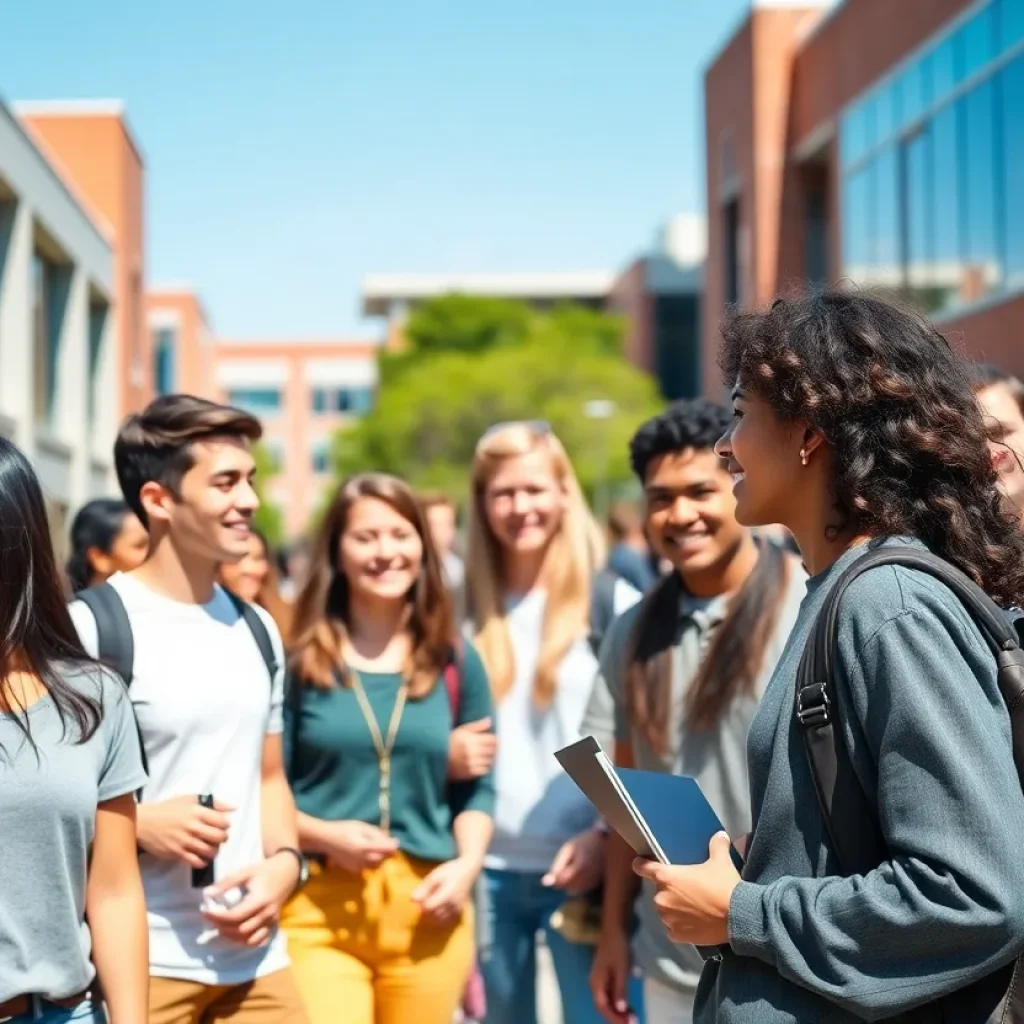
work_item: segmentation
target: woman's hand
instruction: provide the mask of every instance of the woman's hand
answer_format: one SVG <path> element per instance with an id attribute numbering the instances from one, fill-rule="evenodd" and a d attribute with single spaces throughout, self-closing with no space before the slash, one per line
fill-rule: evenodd
<path id="1" fill-rule="evenodd" d="M 498 741 L 493 731 L 491 718 L 486 718 L 478 721 L 467 723 L 453 730 L 449 741 L 448 776 L 451 781 L 471 780 L 483 777 L 491 770 L 496 754 Z"/>
<path id="2" fill-rule="evenodd" d="M 708 861 L 697 866 L 668 866 L 640 858 L 634 861 L 634 871 L 643 878 L 653 881 L 659 887 L 654 902 L 669 936 L 674 942 L 705 946 L 721 945 L 728 942 L 728 917 L 731 895 L 741 879 L 731 859 L 729 836 L 721 831 L 710 840 Z"/>
<path id="3" fill-rule="evenodd" d="M 542 885 L 563 890 L 572 895 L 580 895 L 595 890 L 603 879 L 605 858 L 605 836 L 594 827 L 577 835 L 563 845 L 542 880 Z"/>
<path id="4" fill-rule="evenodd" d="M 460 857 L 441 864 L 431 871 L 412 894 L 412 899 L 420 905 L 423 915 L 436 924 L 449 924 L 457 920 L 473 887 L 481 869 L 479 861 L 465 857 Z"/>
<path id="5" fill-rule="evenodd" d="M 590 988 L 596 1009 L 609 1024 L 629 1024 L 632 1015 L 627 1000 L 627 988 L 630 977 L 632 962 L 629 939 L 624 929 L 616 928 L 602 931 L 595 953 L 589 979 Z"/>
<path id="6" fill-rule="evenodd" d="M 398 842 L 378 827 L 361 821 L 350 821 L 323 822 L 318 830 L 317 844 L 318 852 L 325 854 L 329 865 L 351 873 L 358 873 L 368 868 L 374 868 L 398 851 Z"/>

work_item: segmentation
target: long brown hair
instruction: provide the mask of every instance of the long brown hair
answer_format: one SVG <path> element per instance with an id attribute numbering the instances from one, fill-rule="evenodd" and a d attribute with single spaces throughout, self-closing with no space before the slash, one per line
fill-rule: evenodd
<path id="1" fill-rule="evenodd" d="M 321 524 L 313 547 L 310 576 L 298 599 L 294 619 L 292 664 L 301 682 L 321 688 L 331 688 L 339 680 L 346 686 L 350 680 L 341 657 L 349 622 L 349 583 L 340 567 L 340 545 L 352 507 L 361 499 L 370 498 L 386 503 L 414 527 L 422 543 L 423 557 L 420 575 L 407 596 L 408 610 L 404 627 L 412 638 L 412 651 L 404 673 L 410 684 L 410 697 L 424 697 L 436 683 L 451 656 L 454 642 L 454 621 L 451 600 L 444 585 L 439 557 L 433 544 L 422 510 L 410 488 L 400 479 L 386 474 L 370 473 L 353 476 L 340 485 Z"/>
<path id="2" fill-rule="evenodd" d="M 755 568 L 728 604 L 725 618 L 716 630 L 685 697 L 684 720 L 691 731 L 707 730 L 735 698 L 754 693 L 767 647 L 778 624 L 790 578 L 792 559 L 771 543 L 763 541 Z M 634 625 L 626 683 L 626 699 L 630 720 L 656 754 L 663 756 L 673 751 L 670 728 L 673 699 L 672 673 L 672 651 L 679 638 L 680 619 L 679 607 L 683 592 L 680 574 L 673 572 L 664 577 L 644 600 Z"/>

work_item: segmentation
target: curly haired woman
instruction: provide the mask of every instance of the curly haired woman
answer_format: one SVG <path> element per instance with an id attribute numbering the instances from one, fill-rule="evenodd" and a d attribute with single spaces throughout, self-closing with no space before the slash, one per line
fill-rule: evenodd
<path id="1" fill-rule="evenodd" d="M 742 881 L 730 858 L 727 837 L 715 837 L 708 862 L 694 867 L 636 866 L 659 885 L 658 909 L 673 939 L 722 950 L 706 964 L 696 998 L 695 1021 L 725 1024 L 840 1024 L 861 1020 L 986 1022 L 1005 990 L 1014 959 L 1024 948 L 1024 802 L 1013 762 L 1009 716 L 997 686 L 995 658 L 962 604 L 944 584 L 917 570 L 885 564 L 869 570 L 852 583 L 839 609 L 832 675 L 843 716 L 841 732 L 865 805 L 836 805 L 836 816 L 864 813 L 863 828 L 878 828 L 881 846 L 875 866 L 855 876 L 843 873 L 824 826 L 794 709 L 798 664 L 815 619 L 834 583 L 868 545 L 919 544 L 963 571 L 1004 607 L 1024 600 L 1024 536 L 1003 508 L 969 371 L 925 318 L 863 294 L 829 293 L 734 317 L 727 325 L 721 363 L 734 397 L 735 422 L 717 448 L 733 473 L 738 519 L 748 525 L 780 523 L 793 532 L 812 578 L 796 627 L 751 726 L 748 743 L 753 825 Z M 934 1002 L 955 992 L 955 1015 L 945 1017 Z"/>

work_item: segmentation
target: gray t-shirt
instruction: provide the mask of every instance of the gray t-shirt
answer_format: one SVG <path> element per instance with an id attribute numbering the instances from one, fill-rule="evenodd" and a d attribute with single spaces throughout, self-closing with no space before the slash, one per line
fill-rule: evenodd
<path id="1" fill-rule="evenodd" d="M 687 730 L 683 714 L 685 696 L 716 628 L 721 624 L 727 611 L 728 595 L 705 600 L 684 594 L 680 606 L 681 636 L 672 653 L 672 696 L 669 734 L 675 738 L 671 755 L 663 758 L 629 722 L 625 694 L 625 680 L 632 635 L 641 606 L 632 607 L 615 622 L 602 646 L 599 671 L 580 733 L 593 735 L 611 758 L 615 740 L 631 744 L 635 766 L 640 769 L 693 776 L 731 837 L 744 836 L 751 828 L 751 818 L 746 753 L 747 732 L 761 697 L 797 617 L 806 586 L 806 575 L 794 558 L 789 563 L 789 578 L 778 623 L 767 647 L 754 694 L 738 698 L 719 716 L 713 728 L 694 733 Z M 704 963 L 694 946 L 675 944 L 668 936 L 653 903 L 656 888 L 647 881 L 637 904 L 638 926 L 633 945 L 634 960 L 647 977 L 690 993 L 694 992 Z"/>
<path id="2" fill-rule="evenodd" d="M 104 669 L 69 665 L 62 670 L 66 683 L 102 703 L 102 719 L 96 732 L 85 743 L 76 743 L 77 725 L 68 713 L 63 723 L 52 698 L 44 696 L 26 711 L 27 724 L 38 751 L 32 749 L 11 713 L 0 713 L 0 817 L 0 1004 L 17 995 L 34 994 L 57 1000 L 88 989 L 95 974 L 90 960 L 91 936 L 84 914 L 89 854 L 94 836 L 97 805 L 137 790 L 145 780 L 131 705 L 121 681 Z"/>

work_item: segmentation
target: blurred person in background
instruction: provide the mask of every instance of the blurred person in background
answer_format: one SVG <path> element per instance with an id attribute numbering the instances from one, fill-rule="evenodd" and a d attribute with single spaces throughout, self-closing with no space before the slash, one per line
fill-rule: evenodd
<path id="1" fill-rule="evenodd" d="M 308 538 L 304 537 L 291 543 L 283 553 L 282 560 L 284 568 L 280 582 L 280 594 L 289 603 L 294 602 L 304 587 L 310 570 L 310 543 Z"/>
<path id="2" fill-rule="evenodd" d="M 146 914 L 135 839 L 135 795 L 146 779 L 132 712 L 122 681 L 84 654 L 69 616 L 49 534 L 42 491 L 27 460 L 10 441 L 0 438 L 0 773 L 0 834 L 4 848 L 0 863 L 0 1019 L 21 1024 L 144 1024 L 147 1016 L 148 963 Z"/>
<path id="3" fill-rule="evenodd" d="M 103 582 L 115 573 L 129 571 L 140 565 L 145 558 L 148 547 L 148 533 L 123 499 L 105 498 L 91 500 L 79 510 L 73 521 L 70 533 L 71 553 L 66 566 L 66 574 L 72 594 Z"/>
<path id="4" fill-rule="evenodd" d="M 463 560 L 456 552 L 458 536 L 458 518 L 456 506 L 448 497 L 440 493 L 427 493 L 421 499 L 435 546 L 441 559 L 446 583 L 451 591 L 461 591 L 464 582 L 465 568 Z"/>
<path id="5" fill-rule="evenodd" d="M 975 367 L 975 392 L 986 420 L 990 449 L 1000 481 L 1008 499 L 1013 505 L 1017 514 L 1024 514 L 1024 386 L 1017 378 L 990 364 L 982 364 Z"/>
<path id="6" fill-rule="evenodd" d="M 732 422 L 728 409 L 697 399 L 677 403 L 639 428 L 631 443 L 631 464 L 645 491 L 646 530 L 656 551 L 675 567 L 644 600 L 617 619 L 601 652 L 601 665 L 581 732 L 595 736 L 617 765 L 695 777 L 730 835 L 744 836 L 751 827 L 745 740 L 751 719 L 797 616 L 807 580 L 797 560 L 766 541 L 757 541 L 736 519 L 731 475 L 713 447 Z M 627 985 L 632 971 L 639 969 L 644 977 L 644 1008 L 648 1024 L 689 1024 L 703 959 L 695 947 L 674 944 L 665 933 L 654 904 L 655 886 L 641 883 L 632 870 L 633 850 L 612 831 L 607 840 L 601 937 L 591 979 L 595 1003 L 609 1023 L 629 1024 Z M 637 894 L 637 929 L 630 944 L 631 925 Z"/>
<path id="7" fill-rule="evenodd" d="M 634 504 L 622 502 L 614 505 L 609 515 L 608 525 L 612 543 L 607 562 L 607 568 L 616 573 L 641 593 L 645 593 L 657 582 L 658 576 L 652 564 L 651 551 L 639 511 Z"/>
<path id="8" fill-rule="evenodd" d="M 274 618 L 286 649 L 289 645 L 294 608 L 281 597 L 276 556 L 261 533 L 253 528 L 250 532 L 249 552 L 239 562 L 221 564 L 219 572 L 220 583 L 229 591 L 244 601 L 259 605 Z"/>
<path id="9" fill-rule="evenodd" d="M 312 572 L 298 603 L 286 722 L 289 774 L 299 810 L 300 843 L 312 860 L 310 885 L 286 907 L 283 919 L 294 967 L 313 1024 L 451 1024 L 475 960 L 474 909 L 470 900 L 492 832 L 493 782 L 487 771 L 462 781 L 450 781 L 449 750 L 454 730 L 461 724 L 491 719 L 491 693 L 486 671 L 473 645 L 459 640 L 452 606 L 423 510 L 404 481 L 382 474 L 363 474 L 343 483 L 324 519 L 311 562 Z"/>
<path id="10" fill-rule="evenodd" d="M 596 937 L 576 929 L 562 934 L 552 921 L 579 920 L 571 911 L 573 897 L 593 896 L 603 876 L 605 838 L 593 808 L 560 767 L 553 752 L 581 737 L 579 728 L 598 666 L 590 641 L 591 590 L 595 571 L 603 561 L 602 534 L 588 509 L 566 451 L 545 423 L 508 423 L 491 428 L 478 443 L 472 468 L 467 589 L 473 634 L 492 683 L 497 719 L 495 835 L 485 862 L 482 968 L 487 991 L 488 1024 L 536 1024 L 536 943 L 538 932 L 544 933 L 557 976 L 565 1024 L 600 1021 L 587 985 Z"/>

